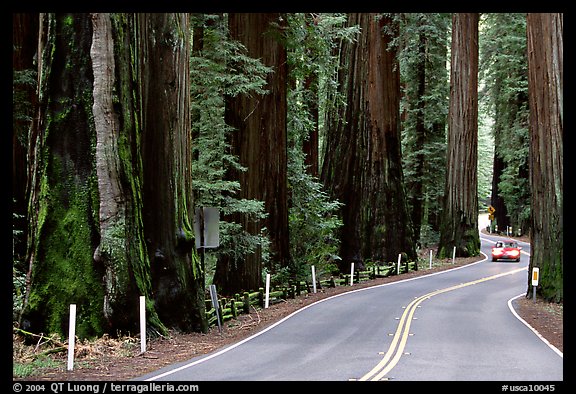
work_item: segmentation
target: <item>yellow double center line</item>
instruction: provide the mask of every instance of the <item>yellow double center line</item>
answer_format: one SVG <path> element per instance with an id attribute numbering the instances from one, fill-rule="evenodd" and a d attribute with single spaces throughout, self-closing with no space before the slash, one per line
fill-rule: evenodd
<path id="1" fill-rule="evenodd" d="M 404 350 L 409 334 L 410 326 L 415 312 L 420 303 L 436 295 L 444 293 L 498 278 L 527 270 L 525 267 L 483 278 L 473 281 L 434 291 L 414 299 L 406 308 L 401 318 L 393 339 L 388 350 L 385 354 L 383 359 L 371 370 L 359 379 L 359 381 L 373 380 L 372 381 L 380 380 L 395 367 L 403 354 Z"/>

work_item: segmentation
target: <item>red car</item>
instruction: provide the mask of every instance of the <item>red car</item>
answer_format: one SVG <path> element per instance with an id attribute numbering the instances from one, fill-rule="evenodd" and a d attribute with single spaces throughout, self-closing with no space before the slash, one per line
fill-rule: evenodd
<path id="1" fill-rule="evenodd" d="M 497 241 L 492 248 L 492 261 L 503 260 L 510 260 L 518 262 L 520 261 L 520 253 L 521 247 L 519 247 L 516 241 L 512 240 L 506 240 L 504 241 Z"/>

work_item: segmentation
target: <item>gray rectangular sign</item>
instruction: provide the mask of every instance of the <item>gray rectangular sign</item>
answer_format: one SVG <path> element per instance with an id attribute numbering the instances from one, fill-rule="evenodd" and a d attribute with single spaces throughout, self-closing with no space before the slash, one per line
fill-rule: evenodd
<path id="1" fill-rule="evenodd" d="M 198 207 L 195 211 L 194 222 L 195 244 L 196 248 L 215 248 L 219 246 L 219 212 L 218 208 L 204 207 L 201 211 Z M 201 228 L 202 224 L 204 229 L 203 240 L 203 245 L 201 245 Z"/>

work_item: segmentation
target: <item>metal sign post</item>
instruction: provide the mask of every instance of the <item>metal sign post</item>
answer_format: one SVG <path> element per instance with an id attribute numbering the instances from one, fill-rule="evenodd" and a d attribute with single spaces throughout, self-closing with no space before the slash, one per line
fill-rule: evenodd
<path id="1" fill-rule="evenodd" d="M 195 210 L 194 222 L 193 225 L 195 237 L 195 246 L 199 251 L 201 264 L 203 287 L 205 286 L 204 282 L 205 264 L 205 248 L 215 248 L 219 246 L 219 212 L 218 208 L 201 207 Z"/>
<path id="2" fill-rule="evenodd" d="M 216 287 L 215 285 L 210 285 L 210 293 L 212 305 L 214 308 L 216 312 L 217 321 L 220 334 L 222 332 L 221 323 L 219 312 L 219 305 L 217 296 Z"/>

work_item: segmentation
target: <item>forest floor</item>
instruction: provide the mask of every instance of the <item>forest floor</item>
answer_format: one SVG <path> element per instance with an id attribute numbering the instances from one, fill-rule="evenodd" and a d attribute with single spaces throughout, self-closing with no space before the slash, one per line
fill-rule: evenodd
<path id="1" fill-rule="evenodd" d="M 114 338 L 107 336 L 94 340 L 76 343 L 74 371 L 66 371 L 67 351 L 60 351 L 40 356 L 52 347 L 58 349 L 46 339 L 38 339 L 36 344 L 25 345 L 21 335 L 13 334 L 13 380 L 58 381 L 123 381 L 139 377 L 168 365 L 187 360 L 216 350 L 235 343 L 250 336 L 296 311 L 319 300 L 341 293 L 441 271 L 468 264 L 480 260 L 482 256 L 471 258 L 458 258 L 454 265 L 449 258 L 431 269 L 422 269 L 397 276 L 375 279 L 350 286 L 338 286 L 334 288 L 325 288 L 316 293 L 307 294 L 272 305 L 268 309 L 255 308 L 248 314 L 243 314 L 223 324 L 221 334 L 217 327 L 212 327 L 207 334 L 171 332 L 169 337 L 149 339 L 147 343 L 147 350 L 143 355 L 140 351 L 139 337 L 128 337 Z M 563 304 L 552 304 L 538 300 L 534 302 L 529 298 L 521 297 L 514 302 L 516 312 L 554 346 L 563 352 Z M 427 249 L 422 256 L 426 260 Z"/>

